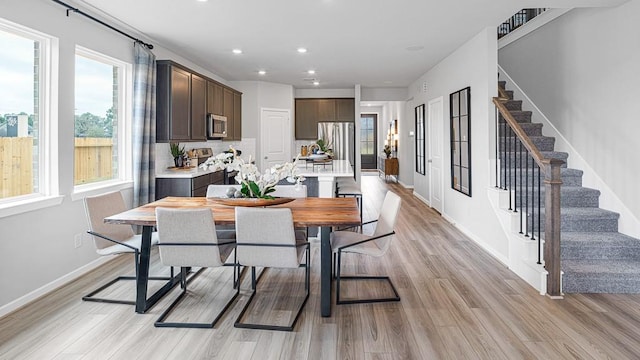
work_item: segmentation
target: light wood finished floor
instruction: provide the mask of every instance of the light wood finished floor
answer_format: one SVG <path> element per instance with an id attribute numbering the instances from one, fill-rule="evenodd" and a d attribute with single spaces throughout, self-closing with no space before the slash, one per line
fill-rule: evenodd
<path id="1" fill-rule="evenodd" d="M 10 315 L 0 319 L 0 359 L 636 359 L 640 358 L 640 295 L 567 295 L 564 300 L 552 300 L 542 296 L 481 249 L 400 185 L 384 182 L 376 176 L 363 176 L 365 220 L 375 218 L 387 187 L 403 196 L 403 205 L 397 228 L 397 240 L 385 258 L 345 257 L 346 272 L 390 274 L 403 299 L 398 303 L 334 306 L 332 318 L 321 318 L 319 312 L 319 252 L 317 240 L 312 247 L 312 294 L 294 333 L 234 329 L 233 322 L 248 298 L 248 278 L 243 284 L 242 296 L 215 329 L 161 329 L 153 327 L 153 322 L 179 291 L 176 289 L 146 314 L 135 314 L 131 306 L 81 302 L 80 296 L 117 273 L 130 273 L 132 269 L 131 257 L 118 259 Z M 269 269 L 259 286 L 263 297 L 257 301 L 247 321 L 264 320 L 286 322 L 299 298 L 304 271 Z M 231 293 L 229 269 L 208 269 L 191 284 L 191 293 L 185 306 L 170 319 L 206 320 Z M 348 283 L 343 290 L 347 296 L 384 293 L 388 290 L 375 284 L 356 287 Z M 134 295 L 131 287 L 124 286 L 114 292 L 121 296 Z M 155 253 L 153 273 L 163 271 Z"/>

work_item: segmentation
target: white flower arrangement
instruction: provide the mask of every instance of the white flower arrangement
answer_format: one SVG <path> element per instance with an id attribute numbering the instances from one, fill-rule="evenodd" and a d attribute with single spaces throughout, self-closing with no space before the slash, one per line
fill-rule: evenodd
<path id="1" fill-rule="evenodd" d="M 218 170 L 226 169 L 228 172 L 237 171 L 235 178 L 238 183 L 242 185 L 240 190 L 244 197 L 271 199 L 274 197 L 269 194 L 275 191 L 275 185 L 282 179 L 286 178 L 288 182 L 298 185 L 306 179 L 302 176 L 298 175 L 295 161 L 276 165 L 268 169 L 261 173 L 255 164 L 251 163 L 251 156 L 246 163 L 243 159 L 236 155 L 236 151 L 230 146 L 231 152 L 227 152 L 221 153 L 207 159 L 200 167 L 205 170 L 209 169 Z"/>

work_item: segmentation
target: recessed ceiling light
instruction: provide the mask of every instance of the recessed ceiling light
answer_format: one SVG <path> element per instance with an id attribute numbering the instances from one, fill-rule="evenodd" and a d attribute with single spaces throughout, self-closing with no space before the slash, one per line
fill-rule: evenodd
<path id="1" fill-rule="evenodd" d="M 318 86 L 320 84 L 319 81 L 314 81 L 313 84 L 314 86 Z"/>
<path id="2" fill-rule="evenodd" d="M 240 49 L 234 49 L 231 51 L 235 54 L 242 54 L 242 50 Z"/>
<path id="3" fill-rule="evenodd" d="M 420 51 L 424 49 L 424 46 L 410 46 L 405 49 L 408 51 L 413 51 L 411 52 Z"/>
<path id="4" fill-rule="evenodd" d="M 297 49 L 297 52 L 300 53 L 305 53 L 308 51 L 306 50 L 308 49 L 301 47 Z"/>
<path id="5" fill-rule="evenodd" d="M 310 75 L 312 75 L 316 73 L 316 71 L 314 70 L 309 70 L 306 72 Z"/>
<path id="6" fill-rule="evenodd" d="M 209 0 L 197 0 L 195 1 L 202 2 L 206 2 Z"/>
<path id="7" fill-rule="evenodd" d="M 266 71 L 264 70 L 259 70 L 258 73 L 260 75 L 265 75 L 266 73 Z"/>

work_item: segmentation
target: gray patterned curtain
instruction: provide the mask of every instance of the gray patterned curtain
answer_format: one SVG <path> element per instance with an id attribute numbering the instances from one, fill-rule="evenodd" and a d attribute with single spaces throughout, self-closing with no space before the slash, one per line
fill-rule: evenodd
<path id="1" fill-rule="evenodd" d="M 134 46 L 134 55 L 135 59 L 134 68 L 133 113 L 133 179 L 134 183 L 133 204 L 134 208 L 146 204 L 155 200 L 155 137 L 156 131 L 155 126 L 156 110 L 156 68 L 155 55 L 143 45 L 136 42 Z"/>

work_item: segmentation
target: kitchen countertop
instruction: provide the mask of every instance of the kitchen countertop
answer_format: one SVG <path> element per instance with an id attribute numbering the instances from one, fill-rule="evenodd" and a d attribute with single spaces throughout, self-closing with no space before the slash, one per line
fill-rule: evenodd
<path id="1" fill-rule="evenodd" d="M 298 160 L 297 166 L 300 175 L 307 177 L 353 177 L 353 170 L 348 160 L 333 160 L 329 162 L 318 161 L 316 162 L 309 162 L 302 160 Z M 205 170 L 199 167 L 191 167 L 193 168 L 177 169 L 165 169 L 160 171 L 156 174 L 156 178 L 193 178 L 215 172 L 212 170 Z"/>
<path id="2" fill-rule="evenodd" d="M 353 177 L 354 175 L 352 167 L 348 160 L 334 160 L 326 163 L 322 161 L 313 162 L 309 162 L 302 160 L 298 160 L 297 165 L 299 174 L 308 177 Z"/>
<path id="3" fill-rule="evenodd" d="M 193 178 L 204 175 L 209 174 L 215 171 L 211 169 L 205 170 L 199 167 L 190 167 L 192 168 L 176 169 L 174 170 L 170 169 L 166 169 L 161 171 L 156 174 L 156 178 Z"/>

